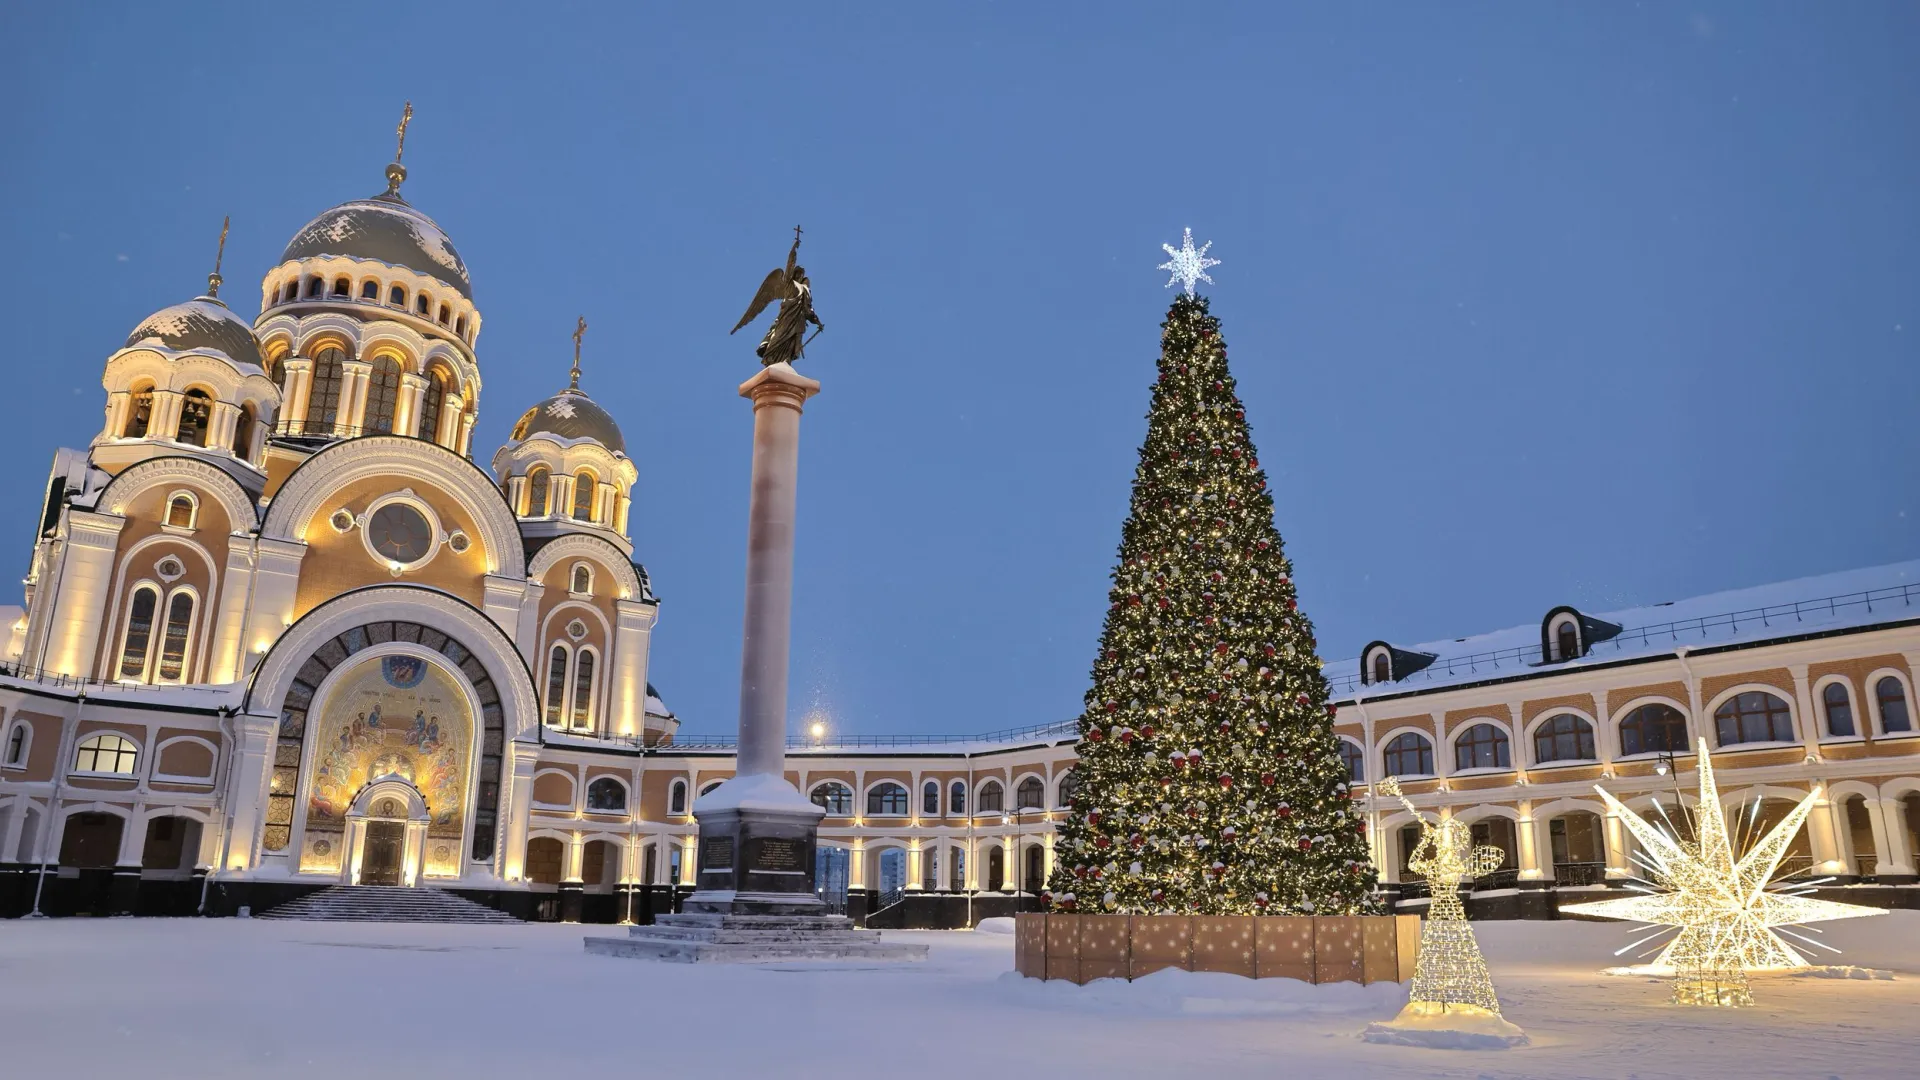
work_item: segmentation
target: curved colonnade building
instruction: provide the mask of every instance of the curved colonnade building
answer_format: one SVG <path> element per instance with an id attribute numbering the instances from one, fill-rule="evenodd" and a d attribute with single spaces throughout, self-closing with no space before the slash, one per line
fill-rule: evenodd
<path id="1" fill-rule="evenodd" d="M 485 471 L 471 457 L 482 383 L 473 282 L 446 233 L 399 194 L 406 172 L 393 164 L 385 193 L 330 209 L 300 230 L 261 281 L 259 315 L 246 320 L 210 290 L 143 320 L 106 362 L 104 422 L 87 449 L 56 452 L 24 589 L 0 666 L 0 914 L 257 911 L 341 883 L 446 888 L 526 918 L 647 919 L 690 890 L 696 854 L 692 799 L 731 774 L 732 746 L 676 739 L 678 722 L 649 685 L 648 656 L 658 605 L 627 534 L 636 472 L 613 417 L 574 384 L 527 409 Z M 1425 902 L 1405 868 L 1407 821 L 1365 784 L 1392 773 L 1422 807 L 1471 821 L 1478 839 L 1508 851 L 1509 866 L 1477 884 L 1470 908 L 1480 915 L 1549 915 L 1555 896 L 1618 887 L 1632 874 L 1630 839 L 1591 791 L 1599 782 L 1648 815 L 1690 796 L 1694 744 L 1709 741 L 1727 800 L 1760 824 L 1812 789 L 1820 795 L 1794 860 L 1858 902 L 1919 905 L 1920 727 L 1912 674 L 1920 663 L 1920 563 L 1907 563 L 1600 616 L 1557 607 L 1537 626 L 1432 645 L 1374 644 L 1332 674 L 1341 732 L 1389 899 L 1408 908 Z M 828 898 L 878 925 L 952 925 L 1033 905 L 1052 864 L 1052 825 L 1072 790 L 1074 723 L 954 740 L 900 738 L 793 747 L 789 777 L 826 809 L 819 873 Z"/>

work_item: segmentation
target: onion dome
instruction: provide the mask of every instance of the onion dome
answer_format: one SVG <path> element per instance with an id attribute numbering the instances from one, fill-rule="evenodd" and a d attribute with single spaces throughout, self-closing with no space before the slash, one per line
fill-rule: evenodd
<path id="1" fill-rule="evenodd" d="M 571 387 L 531 407 L 515 424 L 510 437 L 514 441 L 520 441 L 536 434 L 549 434 L 562 441 L 593 440 L 615 453 L 624 454 L 624 439 L 612 416 L 576 387 Z"/>
<path id="2" fill-rule="evenodd" d="M 431 219 L 405 201 L 398 192 L 399 182 L 405 178 L 405 170 L 396 163 L 388 166 L 389 190 L 383 194 L 338 205 L 313 219 L 292 238 L 282 256 L 281 263 L 331 256 L 375 261 L 416 271 L 447 283 L 471 302 L 471 286 L 468 270 L 445 232 Z"/>
<path id="3" fill-rule="evenodd" d="M 264 358 L 258 341 L 249 325 L 213 296 L 201 296 L 192 300 L 163 309 L 147 317 L 128 337 L 125 347 L 154 346 L 175 353 L 210 353 L 222 356 L 238 368 L 248 366 L 264 372 Z"/>

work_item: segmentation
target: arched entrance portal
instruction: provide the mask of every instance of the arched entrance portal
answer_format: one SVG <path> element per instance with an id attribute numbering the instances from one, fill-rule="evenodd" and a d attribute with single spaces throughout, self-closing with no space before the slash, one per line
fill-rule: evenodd
<path id="1" fill-rule="evenodd" d="M 344 880 L 349 884 L 402 886 L 414 886 L 419 879 L 430 819 L 427 804 L 418 789 L 407 778 L 390 774 L 368 782 L 346 811 L 347 843 L 350 855 Z"/>

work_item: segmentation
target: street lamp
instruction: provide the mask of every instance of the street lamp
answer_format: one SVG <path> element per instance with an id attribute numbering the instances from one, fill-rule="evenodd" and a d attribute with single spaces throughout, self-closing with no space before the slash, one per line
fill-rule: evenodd
<path id="1" fill-rule="evenodd" d="M 827 730 L 826 725 L 823 721 L 816 720 L 809 726 L 809 734 L 814 744 L 818 747 L 822 743 Z"/>

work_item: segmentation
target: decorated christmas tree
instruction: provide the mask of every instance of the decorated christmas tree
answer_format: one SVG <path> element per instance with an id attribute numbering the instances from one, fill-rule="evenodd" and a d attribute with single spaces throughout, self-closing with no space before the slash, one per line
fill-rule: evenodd
<path id="1" fill-rule="evenodd" d="M 1078 746 L 1077 789 L 1058 835 L 1050 893 L 1054 910 L 1153 914 L 1355 914 L 1369 911 L 1374 882 L 1361 819 L 1351 803 L 1310 622 L 1298 608 L 1293 571 L 1273 522 L 1273 505 L 1229 367 L 1218 321 L 1191 288 L 1216 261 L 1193 249 L 1190 231 L 1166 268 L 1187 285 L 1167 314 L 1146 439 L 1142 447 Z"/>

